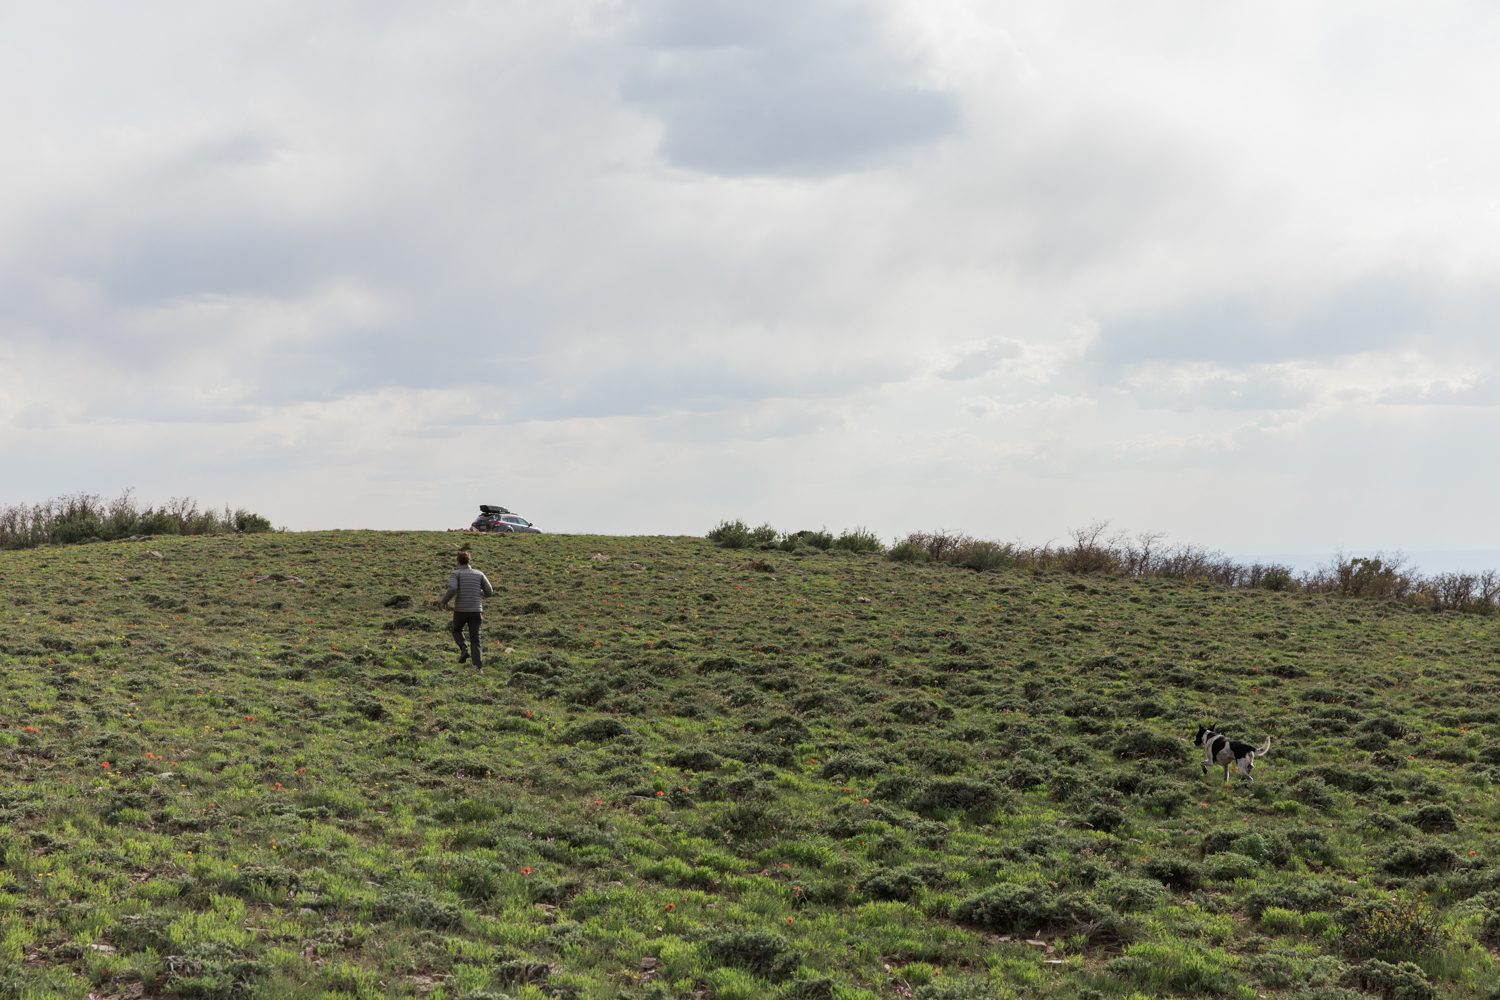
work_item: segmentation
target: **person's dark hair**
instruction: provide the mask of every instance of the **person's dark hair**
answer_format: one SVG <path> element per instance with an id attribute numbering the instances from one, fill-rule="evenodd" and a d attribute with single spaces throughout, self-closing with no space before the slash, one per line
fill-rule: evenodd
<path id="1" fill-rule="evenodd" d="M 461 551 L 457 553 L 457 560 L 460 565 L 470 565 L 470 554 L 467 552 Z"/>

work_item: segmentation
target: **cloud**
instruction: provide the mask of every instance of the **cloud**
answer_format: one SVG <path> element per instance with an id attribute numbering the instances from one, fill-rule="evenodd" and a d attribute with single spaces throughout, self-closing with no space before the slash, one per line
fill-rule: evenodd
<path id="1" fill-rule="evenodd" d="M 751 5 L 724 0 L 656 0 L 645 5 L 635 37 L 641 51 L 641 65 L 623 80 L 622 94 L 662 122 L 661 154 L 675 166 L 726 176 L 824 176 L 879 164 L 891 152 L 930 143 L 954 132 L 960 120 L 956 95 L 921 85 L 915 60 L 893 44 L 875 6 L 836 0 L 769 0 Z"/>
<path id="2" fill-rule="evenodd" d="M 1451 547 L 1450 528 L 1411 511 L 1451 510 L 1444 522 L 1485 524 L 1497 474 L 1471 458 L 1492 444 L 1500 255 L 1493 241 L 1500 148 L 1482 128 L 1500 16 L 1469 4 L 1437 17 L 1375 7 L 1106 9 L 1065 0 L 1040 7 L 964 0 L 772 0 L 764 4 L 647 0 L 317 8 L 276 0 L 202 10 L 171 0 L 148 17 L 107 4 L 33 9 L 0 35 L 6 157 L 0 164 L 0 450 L 10 501 L 84 488 L 251 503 L 287 524 L 467 524 L 474 495 L 516 505 L 551 528 L 698 531 L 727 515 L 799 525 L 870 525 L 885 534 L 940 522 L 1002 537 L 1047 538 L 1102 516 L 1226 547 L 1265 534 L 1283 545 L 1358 544 L 1351 520 L 1372 546 Z"/>

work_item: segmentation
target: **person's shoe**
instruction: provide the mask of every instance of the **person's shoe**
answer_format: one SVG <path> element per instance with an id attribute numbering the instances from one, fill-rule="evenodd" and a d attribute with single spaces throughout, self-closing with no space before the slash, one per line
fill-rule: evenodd
<path id="1" fill-rule="evenodd" d="M 469 659 L 469 654 L 466 652 L 462 652 L 458 657 L 456 663 L 466 663 Z"/>

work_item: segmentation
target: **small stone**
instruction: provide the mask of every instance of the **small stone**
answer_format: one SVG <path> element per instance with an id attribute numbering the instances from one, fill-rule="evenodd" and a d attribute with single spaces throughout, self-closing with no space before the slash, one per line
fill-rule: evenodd
<path id="1" fill-rule="evenodd" d="M 164 558 L 161 552 L 153 550 L 148 550 L 144 555 L 160 560 Z"/>
<path id="2" fill-rule="evenodd" d="M 319 915 L 317 911 L 306 907 L 304 907 L 297 910 L 298 916 L 311 917 L 316 917 Z"/>
<path id="3" fill-rule="evenodd" d="M 658 962 L 658 959 L 654 957 L 644 957 L 640 959 L 640 968 L 643 970 L 651 970 L 655 968 Z"/>
<path id="4" fill-rule="evenodd" d="M 113 946 L 105 944 L 90 944 L 89 948 L 97 952 L 104 954 L 114 954 L 117 949 Z"/>

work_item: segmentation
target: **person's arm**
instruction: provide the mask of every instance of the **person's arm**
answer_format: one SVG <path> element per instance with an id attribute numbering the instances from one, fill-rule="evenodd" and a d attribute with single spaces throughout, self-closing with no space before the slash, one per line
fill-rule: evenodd
<path id="1" fill-rule="evenodd" d="M 481 590 L 484 597 L 493 597 L 494 593 L 494 589 L 484 574 L 480 573 Z"/>
<path id="2" fill-rule="evenodd" d="M 447 586 L 447 590 L 439 602 L 439 608 L 446 611 L 446 606 L 450 600 L 458 594 L 457 577 L 456 572 L 450 574 Z"/>

